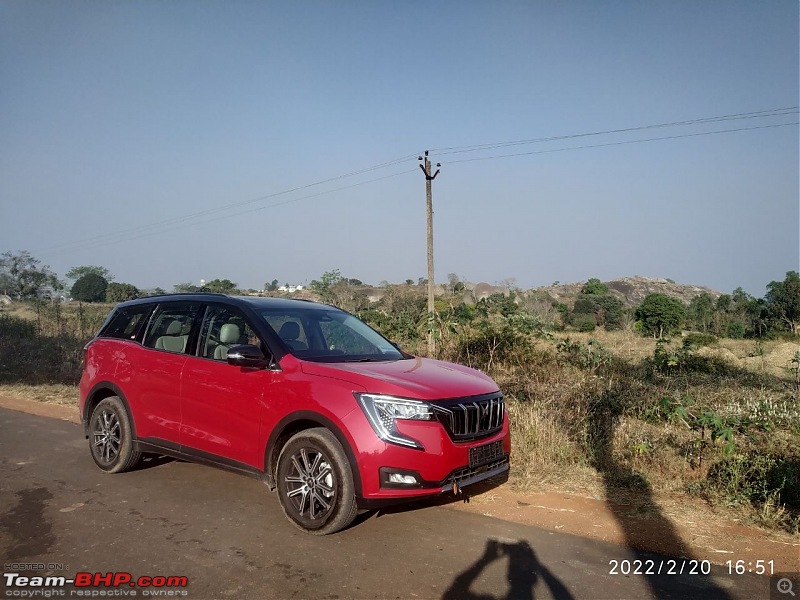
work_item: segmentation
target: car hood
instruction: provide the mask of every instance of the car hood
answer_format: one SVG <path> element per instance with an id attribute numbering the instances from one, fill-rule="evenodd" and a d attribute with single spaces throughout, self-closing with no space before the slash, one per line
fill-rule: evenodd
<path id="1" fill-rule="evenodd" d="M 415 357 L 410 359 L 382 362 L 323 363 L 303 362 L 302 369 L 304 373 L 343 380 L 356 385 L 371 393 L 389 394 L 424 400 L 431 400 L 473 396 L 496 392 L 499 388 L 494 381 L 482 372 L 461 365 L 425 358 Z"/>

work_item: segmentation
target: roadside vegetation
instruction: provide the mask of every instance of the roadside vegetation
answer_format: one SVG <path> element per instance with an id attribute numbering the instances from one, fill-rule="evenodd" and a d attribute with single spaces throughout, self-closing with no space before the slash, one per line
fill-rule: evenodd
<path id="1" fill-rule="evenodd" d="M 513 482 L 523 488 L 598 489 L 598 483 L 621 494 L 656 493 L 698 499 L 736 512 L 743 521 L 800 534 L 800 281 L 798 273 L 788 272 L 784 280 L 771 282 L 764 298 L 754 298 L 739 290 L 716 297 L 701 292 L 687 304 L 663 294 L 649 294 L 639 306 L 625 306 L 600 280 L 590 279 L 569 306 L 539 294 L 512 289 L 475 299 L 454 275 L 437 297 L 434 317 L 437 358 L 463 363 L 485 371 L 499 383 L 507 397 L 512 426 Z M 0 311 L 0 393 L 22 395 L 52 402 L 75 402 L 82 347 L 100 326 L 111 305 L 85 301 L 64 304 L 46 299 L 29 284 L 16 286 L 15 302 Z M 428 322 L 424 281 L 382 286 L 379 299 L 368 300 L 370 293 L 361 282 L 330 271 L 310 285 L 314 297 L 353 312 L 409 352 L 425 356 Z M 118 301 L 120 295 L 141 293 L 111 282 L 108 274 L 95 267 L 74 272 L 79 294 L 85 288 L 99 297 L 98 276 L 106 282 L 103 300 Z M 7 263 L 0 263 L 0 281 L 8 287 L 15 282 Z M 237 285 L 227 280 L 214 280 L 212 287 L 231 292 Z"/>

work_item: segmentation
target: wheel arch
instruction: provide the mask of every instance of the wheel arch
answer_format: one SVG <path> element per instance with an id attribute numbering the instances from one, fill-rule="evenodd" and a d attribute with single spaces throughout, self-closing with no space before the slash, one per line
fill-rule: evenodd
<path id="1" fill-rule="evenodd" d="M 265 450 L 265 480 L 270 489 L 274 491 L 276 487 L 275 472 L 279 455 L 286 442 L 297 433 L 314 428 L 323 427 L 331 432 L 343 448 L 351 469 L 355 493 L 358 498 L 362 495 L 362 489 L 361 476 L 358 463 L 350 443 L 340 428 L 332 421 L 323 415 L 310 411 L 298 411 L 283 418 L 275 427 L 269 437 Z"/>
<path id="2" fill-rule="evenodd" d="M 106 398 L 114 396 L 118 397 L 122 403 L 126 413 L 131 429 L 132 438 L 136 441 L 136 426 L 126 397 L 119 387 L 112 382 L 104 381 L 96 384 L 88 393 L 81 418 L 84 429 L 84 434 L 88 439 L 89 423 L 92 413 L 97 405 Z"/>

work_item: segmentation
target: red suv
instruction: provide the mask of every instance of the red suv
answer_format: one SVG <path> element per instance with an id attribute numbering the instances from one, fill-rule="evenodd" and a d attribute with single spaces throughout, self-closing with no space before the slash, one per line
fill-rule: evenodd
<path id="1" fill-rule="evenodd" d="M 349 526 L 358 511 L 409 499 L 457 491 L 464 486 L 508 473 L 510 437 L 503 396 L 490 377 L 464 366 L 408 355 L 352 315 L 332 306 L 305 301 L 203 294 L 147 297 L 117 305 L 86 349 L 80 388 L 81 416 L 94 461 L 101 470 L 112 473 L 133 469 L 145 452 L 208 463 L 260 478 L 278 495 L 285 515 L 296 525 L 311 533 L 328 534 Z"/>

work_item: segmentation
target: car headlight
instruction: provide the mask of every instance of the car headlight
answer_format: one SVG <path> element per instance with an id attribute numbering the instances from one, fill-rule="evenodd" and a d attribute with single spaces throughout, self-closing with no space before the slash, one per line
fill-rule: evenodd
<path id="1" fill-rule="evenodd" d="M 418 420 L 429 421 L 435 419 L 430 404 L 422 401 L 405 399 L 384 395 L 355 393 L 356 398 L 364 411 L 372 427 L 379 438 L 387 442 L 424 450 L 422 444 L 397 432 L 396 424 L 397 420 Z"/>

